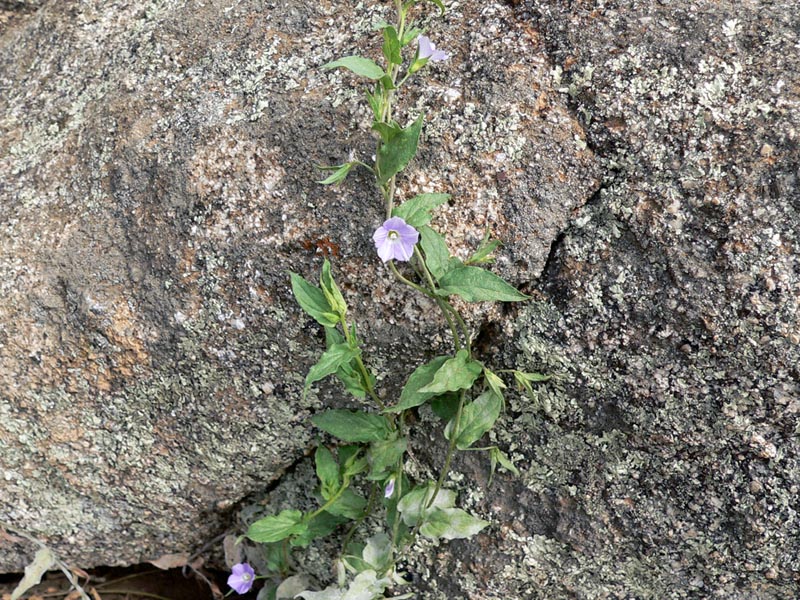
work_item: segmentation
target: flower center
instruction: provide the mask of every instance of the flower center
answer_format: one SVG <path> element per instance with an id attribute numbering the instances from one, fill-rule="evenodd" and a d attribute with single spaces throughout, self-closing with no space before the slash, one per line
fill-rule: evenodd
<path id="1" fill-rule="evenodd" d="M 387 237 L 391 240 L 395 240 L 399 237 L 399 233 L 395 230 L 390 230 Z"/>
<path id="2" fill-rule="evenodd" d="M 248 573 L 244 573 L 243 575 L 242 573 L 241 579 L 244 581 L 248 581 L 251 579 L 251 575 Z"/>

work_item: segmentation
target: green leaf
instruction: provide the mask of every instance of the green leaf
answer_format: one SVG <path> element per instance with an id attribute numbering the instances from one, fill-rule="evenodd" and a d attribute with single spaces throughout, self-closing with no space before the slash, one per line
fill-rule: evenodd
<path id="1" fill-rule="evenodd" d="M 395 406 L 386 408 L 384 412 L 391 412 L 395 413 L 421 405 L 431 398 L 437 395 L 436 393 L 420 393 L 420 388 L 424 387 L 431 383 L 435 374 L 448 359 L 446 356 L 440 356 L 417 368 L 409 377 L 401 393 L 399 402 Z"/>
<path id="2" fill-rule="evenodd" d="M 346 518 L 334 515 L 327 512 L 323 511 L 306 523 L 306 529 L 301 533 L 293 537 L 290 542 L 293 547 L 306 547 L 315 539 L 321 538 L 330 535 L 338 526 L 347 521 Z"/>
<path id="3" fill-rule="evenodd" d="M 494 259 L 491 255 L 502 243 L 498 240 L 490 240 L 490 232 L 488 226 L 480 246 L 476 251 L 465 263 L 466 265 L 491 263 Z"/>
<path id="4" fill-rule="evenodd" d="M 533 389 L 531 383 L 545 382 L 549 380 L 550 376 L 537 373 L 528 373 L 516 370 L 512 371 L 519 389 L 526 391 L 529 396 L 533 396 Z"/>
<path id="5" fill-rule="evenodd" d="M 321 289 L 329 304 L 335 312 L 343 318 L 346 314 L 347 310 L 347 305 L 342 295 L 331 274 L 331 266 L 329 261 L 325 259 L 322 267 L 320 279 Z"/>
<path id="6" fill-rule="evenodd" d="M 347 519 L 356 520 L 363 516 L 364 510 L 367 504 L 366 500 L 348 487 L 341 495 L 338 499 L 325 509 L 330 514 L 347 518 Z"/>
<path id="7" fill-rule="evenodd" d="M 332 409 L 315 415 L 310 419 L 316 426 L 337 438 L 349 442 L 371 442 L 385 439 L 392 433 L 387 419 L 380 415 L 358 411 L 352 411 L 341 409 Z"/>
<path id="8" fill-rule="evenodd" d="M 448 421 L 454 417 L 457 412 L 460 399 L 460 394 L 453 392 L 447 392 L 449 393 L 437 396 L 431 400 L 430 405 L 433 412 L 442 420 Z"/>
<path id="9" fill-rule="evenodd" d="M 528 299 L 530 297 L 523 294 L 495 274 L 479 267 L 463 266 L 449 271 L 440 278 L 439 282 L 442 295 L 456 294 L 469 302 L 494 301 L 519 301 Z"/>
<path id="10" fill-rule="evenodd" d="M 345 445 L 338 448 L 341 476 L 349 478 L 367 468 L 367 458 L 361 455 L 363 448 L 357 445 Z"/>
<path id="11" fill-rule="evenodd" d="M 455 357 L 447 360 L 435 374 L 431 383 L 419 389 L 419 392 L 426 393 L 441 394 L 450 391 L 457 391 L 461 389 L 469 389 L 482 371 L 481 363 L 470 358 L 468 352 L 462 348 Z"/>
<path id="12" fill-rule="evenodd" d="M 307 390 L 311 384 L 337 372 L 343 365 L 347 365 L 354 357 L 358 355 L 359 350 L 351 348 L 347 343 L 334 344 L 326 350 L 320 358 L 317 364 L 311 367 L 305 381 L 305 389 Z"/>
<path id="13" fill-rule="evenodd" d="M 379 186 L 383 186 L 395 175 L 404 169 L 416 153 L 420 134 L 425 115 L 420 115 L 413 123 L 396 135 L 389 141 L 383 141 L 378 148 L 376 164 L 377 176 L 377 182 Z"/>
<path id="14" fill-rule="evenodd" d="M 499 416 L 502 406 L 502 400 L 491 390 L 487 390 L 474 401 L 464 406 L 462 412 L 457 432 L 453 433 L 455 421 L 451 420 L 445 430 L 445 436 L 450 440 L 454 435 L 456 442 L 456 447 L 460 450 L 465 450 L 481 438 L 486 432 L 490 430 Z"/>
<path id="15" fill-rule="evenodd" d="M 402 65 L 401 46 L 396 29 L 392 26 L 388 26 L 383 29 L 384 44 L 383 45 L 383 53 L 388 63 L 396 65 Z"/>
<path id="16" fill-rule="evenodd" d="M 316 473 L 321 483 L 321 494 L 326 501 L 337 491 L 340 486 L 339 472 L 340 468 L 333 455 L 325 446 L 319 446 L 315 454 Z"/>
<path id="17" fill-rule="evenodd" d="M 339 318 L 333 311 L 321 289 L 307 281 L 296 273 L 290 272 L 291 283 L 294 296 L 298 303 L 305 312 L 323 326 L 330 327 L 334 326 L 339 322 Z"/>
<path id="18" fill-rule="evenodd" d="M 381 480 L 385 478 L 394 470 L 397 463 L 402 457 L 407 448 L 407 439 L 403 437 L 393 440 L 384 440 L 373 442 L 370 447 L 367 457 L 370 465 L 370 472 L 366 478 L 370 480 Z"/>
<path id="19" fill-rule="evenodd" d="M 493 447 L 490 449 L 492 465 L 492 471 L 494 471 L 495 464 L 498 463 L 503 467 L 518 477 L 520 473 L 510 458 L 502 451 L 498 447 Z"/>
<path id="20" fill-rule="evenodd" d="M 263 543 L 277 542 L 292 536 L 302 534 L 306 529 L 306 524 L 302 523 L 303 513 L 297 510 L 285 510 L 277 515 L 263 518 L 251 524 L 245 535 L 254 542 Z"/>
<path id="21" fill-rule="evenodd" d="M 418 195 L 405 202 L 401 205 L 394 208 L 393 215 L 401 218 L 408 224 L 416 228 L 419 228 L 429 223 L 432 218 L 431 211 L 444 203 L 450 198 L 450 194 L 437 194 L 432 193 Z"/>
<path id="22" fill-rule="evenodd" d="M 440 11 L 440 15 L 444 15 L 446 11 L 446 9 L 442 1 L 443 0 L 429 0 L 438 7 Z"/>
<path id="23" fill-rule="evenodd" d="M 369 59 L 357 56 L 348 56 L 326 64 L 322 67 L 326 69 L 340 68 L 345 68 L 358 75 L 374 80 L 380 79 L 386 75 L 382 68 Z"/>
<path id="24" fill-rule="evenodd" d="M 488 521 L 476 518 L 461 509 L 455 508 L 437 508 L 426 515 L 425 520 L 420 529 L 420 533 L 424 536 L 435 540 L 442 538 L 449 540 L 467 538 L 476 534 L 489 525 Z"/>
<path id="25" fill-rule="evenodd" d="M 523 372 L 515 370 L 514 373 L 515 378 L 519 381 L 538 382 L 545 382 L 551 379 L 551 376 L 538 373 L 527 372 Z"/>
<path id="26" fill-rule="evenodd" d="M 401 41 L 401 45 L 404 47 L 410 43 L 415 40 L 424 33 L 422 29 L 416 28 L 411 28 L 405 32 Z"/>
<path id="27" fill-rule="evenodd" d="M 416 526 L 420 519 L 425 520 L 425 515 L 435 508 L 449 508 L 455 505 L 456 494 L 453 490 L 440 489 L 430 507 L 427 506 L 433 496 L 435 485 L 431 482 L 426 485 L 416 487 L 400 499 L 397 506 L 397 510 L 401 513 L 403 522 L 409 526 Z"/>
<path id="28" fill-rule="evenodd" d="M 393 546 L 391 537 L 383 532 L 379 532 L 368 539 L 365 547 L 362 552 L 362 559 L 373 568 L 380 572 L 384 571 L 387 566 L 389 566 L 393 553 Z"/>
<path id="29" fill-rule="evenodd" d="M 492 392 L 500 398 L 503 410 L 505 409 L 505 402 L 504 395 L 502 390 L 506 389 L 507 387 L 503 380 L 493 372 L 486 368 L 484 368 L 484 376 L 487 384 Z"/>
<path id="30" fill-rule="evenodd" d="M 381 139 L 384 143 L 389 143 L 397 136 L 402 133 L 403 129 L 394 123 L 374 122 L 370 127 L 380 135 Z"/>
<path id="31" fill-rule="evenodd" d="M 327 185 L 340 183 L 346 178 L 350 170 L 360 162 L 357 161 L 351 161 L 353 162 L 348 162 L 341 165 L 326 167 L 319 167 L 324 170 L 334 170 L 334 173 L 333 173 L 323 180 L 316 182 L 320 184 Z"/>
<path id="32" fill-rule="evenodd" d="M 451 257 L 447 246 L 443 236 L 426 225 L 419 228 L 421 236 L 421 246 L 424 252 L 426 265 L 435 279 L 438 281 L 449 271 L 461 265 L 459 260 Z"/>
<path id="33" fill-rule="evenodd" d="M 366 92 L 367 101 L 373 113 L 375 121 L 380 121 L 381 117 L 381 109 L 383 98 L 383 90 L 381 86 L 376 86 L 374 93 Z"/>

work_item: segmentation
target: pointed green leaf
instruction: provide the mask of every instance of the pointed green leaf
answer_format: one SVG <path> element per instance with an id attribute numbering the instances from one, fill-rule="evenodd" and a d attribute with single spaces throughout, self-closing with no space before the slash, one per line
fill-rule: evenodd
<path id="1" fill-rule="evenodd" d="M 426 514 L 436 508 L 449 508 L 455 505 L 456 495 L 454 491 L 445 489 L 440 489 L 430 507 L 427 506 L 433 496 L 435 485 L 432 483 L 417 487 L 402 497 L 398 503 L 397 509 L 402 515 L 403 522 L 409 526 L 416 526 L 422 517 L 423 522 Z"/>
<path id="2" fill-rule="evenodd" d="M 383 53 L 388 63 L 396 65 L 402 65 L 401 46 L 396 29 L 392 26 L 388 26 L 383 29 L 384 44 L 383 45 Z"/>
<path id="3" fill-rule="evenodd" d="M 489 228 L 487 227 L 484 237 L 477 251 L 464 263 L 468 265 L 475 264 L 483 264 L 493 262 L 491 255 L 502 243 L 498 240 L 491 240 Z"/>
<path id="4" fill-rule="evenodd" d="M 401 205 L 394 208 L 393 215 L 401 218 L 408 224 L 416 228 L 419 228 L 429 223 L 432 218 L 431 211 L 445 202 L 450 198 L 450 194 L 435 194 L 431 193 L 418 195 L 405 202 Z"/>
<path id="5" fill-rule="evenodd" d="M 442 295 L 458 295 L 469 302 L 496 301 L 519 301 L 528 299 L 530 297 L 523 294 L 495 274 L 479 267 L 463 266 L 449 271 L 440 278 L 439 282 Z"/>
<path id="6" fill-rule="evenodd" d="M 340 485 L 339 472 L 339 466 L 331 452 L 325 446 L 319 446 L 315 454 L 315 460 L 316 472 L 321 484 L 321 494 L 326 501 L 337 491 Z"/>
<path id="7" fill-rule="evenodd" d="M 435 540 L 441 538 L 449 540 L 467 538 L 476 534 L 489 525 L 488 521 L 476 518 L 461 509 L 455 508 L 437 508 L 426 515 L 425 520 L 420 529 L 420 533 L 424 536 Z"/>
<path id="8" fill-rule="evenodd" d="M 380 79 L 386 75 L 382 68 L 369 59 L 358 56 L 348 56 L 326 64 L 322 67 L 326 69 L 340 68 L 345 68 L 358 75 L 374 80 Z"/>
<path id="9" fill-rule="evenodd" d="M 487 390 L 474 401 L 464 406 L 459 423 L 458 431 L 454 434 L 453 429 L 455 423 L 453 419 L 445 430 L 445 436 L 450 440 L 455 434 L 456 446 L 459 450 L 465 450 L 481 438 L 486 432 L 490 430 L 499 416 L 502 406 L 502 400 L 491 391 Z"/>
<path id="10" fill-rule="evenodd" d="M 372 124 L 371 128 L 378 133 L 385 144 L 390 142 L 397 136 L 402 133 L 403 129 L 393 123 L 376 122 Z"/>
<path id="11" fill-rule="evenodd" d="M 381 117 L 381 109 L 383 93 L 383 90 L 381 86 L 376 86 L 375 93 L 366 92 L 366 96 L 374 117 L 375 121 L 380 121 Z"/>
<path id="12" fill-rule="evenodd" d="M 513 374 L 518 387 L 521 391 L 524 390 L 529 396 L 533 396 L 533 389 L 531 383 L 543 382 L 549 380 L 551 376 L 548 376 L 536 373 L 528 373 L 516 370 L 514 370 Z"/>
<path id="13" fill-rule="evenodd" d="M 405 32 L 401 41 L 401 45 L 404 47 L 410 43 L 415 40 L 424 33 L 422 29 L 416 28 L 411 28 Z"/>
<path id="14" fill-rule="evenodd" d="M 444 15 L 446 11 L 445 5 L 443 4 L 442 0 L 429 0 L 438 7 L 440 11 L 440 15 Z"/>
<path id="15" fill-rule="evenodd" d="M 358 164 L 358 161 L 352 161 L 341 165 L 326 167 L 319 167 L 324 170 L 334 170 L 333 173 L 323 180 L 316 182 L 325 185 L 337 184 L 344 180 L 347 176 L 352 168 Z"/>
<path id="16" fill-rule="evenodd" d="M 421 405 L 429 399 L 437 395 L 435 392 L 421 393 L 420 388 L 424 387 L 431 383 L 435 374 L 448 359 L 450 357 L 440 356 L 417 368 L 409 377 L 401 393 L 399 403 L 392 407 L 388 407 L 384 412 L 398 412 Z"/>
<path id="17" fill-rule="evenodd" d="M 330 327 L 334 326 L 339 322 L 339 318 L 333 311 L 321 289 L 307 281 L 296 273 L 290 272 L 291 283 L 294 296 L 298 303 L 305 312 L 323 326 Z"/>
<path id="18" fill-rule="evenodd" d="M 431 383 L 419 389 L 419 392 L 441 394 L 450 391 L 456 391 L 462 389 L 469 389 L 482 371 L 481 363 L 470 358 L 468 352 L 462 348 L 455 357 L 447 360 L 435 374 Z"/>
<path id="19" fill-rule="evenodd" d="M 290 542 L 293 547 L 306 547 L 315 539 L 326 537 L 335 530 L 337 526 L 347 521 L 346 518 L 334 515 L 327 512 L 323 511 L 305 524 L 306 528 L 300 533 L 292 537 Z"/>
<path id="20" fill-rule="evenodd" d="M 454 266 L 451 262 L 451 258 L 450 253 L 443 236 L 434 230 L 427 226 L 423 226 L 419 228 L 421 239 L 420 244 L 424 252 L 426 265 L 433 276 L 438 281 L 442 277 Z"/>
<path id="21" fill-rule="evenodd" d="M 263 518 L 251 524 L 245 536 L 253 541 L 263 543 L 278 542 L 291 536 L 300 534 L 305 531 L 306 525 L 302 523 L 303 513 L 296 510 L 285 510 L 277 515 Z"/>
<path id="22" fill-rule="evenodd" d="M 391 432 L 387 419 L 380 415 L 358 411 L 352 411 L 341 409 L 333 409 L 314 415 L 311 419 L 316 426 L 337 438 L 349 442 L 371 442 L 386 439 Z"/>
<path id="23" fill-rule="evenodd" d="M 337 372 L 343 365 L 347 365 L 354 357 L 358 355 L 359 350 L 351 348 L 347 343 L 333 344 L 320 358 L 317 364 L 311 367 L 305 381 L 305 389 L 307 390 L 311 384 Z"/>
<path id="24" fill-rule="evenodd" d="M 501 466 L 517 476 L 519 476 L 520 472 L 514 464 L 512 460 L 502 451 L 496 447 L 491 448 L 492 460 L 497 461 Z"/>
<path id="25" fill-rule="evenodd" d="M 391 561 L 394 548 L 391 537 L 384 533 L 383 531 L 372 536 L 368 539 L 365 547 L 362 552 L 362 557 L 365 562 L 378 571 L 384 571 Z"/>
<path id="26" fill-rule="evenodd" d="M 348 519 L 355 520 L 363 516 L 364 510 L 367 504 L 366 500 L 348 487 L 335 502 L 326 508 L 326 512 L 336 516 L 344 517 Z"/>
<path id="27" fill-rule="evenodd" d="M 322 267 L 320 279 L 321 289 L 329 304 L 335 312 L 343 318 L 347 311 L 347 306 L 340 290 L 333 279 L 331 273 L 331 266 L 329 261 L 325 259 Z"/>
<path id="28" fill-rule="evenodd" d="M 534 383 L 539 382 L 545 382 L 551 379 L 551 376 L 538 373 L 516 371 L 515 369 L 514 375 L 517 380 L 523 380 Z"/>
<path id="29" fill-rule="evenodd" d="M 484 376 L 487 384 L 491 390 L 493 392 L 500 398 L 502 405 L 502 409 L 505 410 L 505 402 L 504 395 L 502 390 L 506 389 L 507 387 L 503 380 L 493 372 L 486 368 L 484 368 Z"/>
<path id="30" fill-rule="evenodd" d="M 407 439 L 403 437 L 393 440 L 384 440 L 373 442 L 370 446 L 368 454 L 368 459 L 370 466 L 370 472 L 366 477 L 370 480 L 381 480 L 386 478 L 395 468 L 397 463 L 402 457 L 407 448 Z"/>
<path id="31" fill-rule="evenodd" d="M 378 149 L 376 164 L 378 185 L 383 186 L 395 175 L 404 169 L 416 153 L 424 116 L 420 115 L 416 120 L 389 141 L 381 143 Z"/>
<path id="32" fill-rule="evenodd" d="M 455 392 L 450 392 L 435 397 L 429 402 L 432 410 L 436 416 L 445 421 L 451 420 L 457 412 L 460 401 L 460 394 Z"/>

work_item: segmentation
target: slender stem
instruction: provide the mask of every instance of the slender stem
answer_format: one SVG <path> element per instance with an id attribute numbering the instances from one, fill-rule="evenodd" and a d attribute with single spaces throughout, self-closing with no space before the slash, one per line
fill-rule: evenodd
<path id="1" fill-rule="evenodd" d="M 366 390 L 369 395 L 383 411 L 386 405 L 383 402 L 377 395 L 372 385 L 372 381 L 360 355 L 361 354 L 357 354 L 355 359 L 365 386 Z M 340 320 L 341 325 L 344 332 L 345 339 L 350 347 L 352 348 L 356 346 L 352 337 L 347 322 L 343 316 Z"/>
<path id="2" fill-rule="evenodd" d="M 458 352 L 461 348 L 460 340 L 450 313 L 455 312 L 451 305 L 442 298 L 437 295 L 435 299 L 447 322 L 452 335 L 456 352 Z M 415 269 L 420 277 L 427 280 L 430 290 L 435 291 L 436 287 L 433 277 L 419 251 L 415 249 L 416 264 Z M 468 337 L 465 331 L 465 339 L 468 340 Z"/>
<path id="3" fill-rule="evenodd" d="M 466 390 L 461 390 L 457 412 L 454 418 L 453 428 L 451 432 L 451 437 L 443 468 L 438 479 L 432 496 L 428 501 L 426 508 L 430 507 L 440 490 L 449 471 L 450 465 L 456 448 L 457 436 L 459 429 L 465 397 Z"/>
<path id="4" fill-rule="evenodd" d="M 373 484 L 365 511 L 351 526 L 346 535 L 342 544 L 342 554 L 346 553 L 347 546 L 355 532 L 360 525 L 372 512 L 377 490 L 378 488 L 377 484 Z"/>
<path id="5" fill-rule="evenodd" d="M 349 486 L 349 477 L 344 477 L 342 485 L 337 491 L 325 504 L 316 510 L 308 514 L 305 518 L 305 522 L 309 522 L 318 515 L 325 511 L 337 501 Z"/>
<path id="6" fill-rule="evenodd" d="M 393 261 L 390 261 L 389 265 L 395 276 L 398 280 L 411 287 L 422 294 L 435 300 L 438 298 L 434 293 L 412 282 L 403 276 L 397 269 Z"/>

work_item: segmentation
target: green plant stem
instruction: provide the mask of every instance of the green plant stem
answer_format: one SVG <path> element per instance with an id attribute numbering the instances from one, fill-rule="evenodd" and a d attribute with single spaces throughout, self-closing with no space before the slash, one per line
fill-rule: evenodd
<path id="1" fill-rule="evenodd" d="M 466 390 L 462 390 L 460 394 L 459 402 L 456 414 L 454 418 L 454 422 L 448 449 L 443 467 L 435 487 L 433 495 L 428 501 L 426 508 L 430 507 L 441 489 L 445 479 L 449 471 L 450 465 L 455 451 L 458 434 L 464 403 Z"/>
<path id="2" fill-rule="evenodd" d="M 418 275 L 427 281 L 438 305 L 449 325 L 454 342 L 456 353 L 461 349 L 460 339 L 457 333 L 452 318 L 453 314 L 460 324 L 468 349 L 470 348 L 470 337 L 465 325 L 459 314 L 451 304 L 436 294 L 435 293 L 436 286 L 432 275 L 427 267 L 426 263 L 419 253 L 415 248 L 415 255 L 417 258 Z"/>
<path id="3" fill-rule="evenodd" d="M 322 506 L 313 512 L 308 514 L 305 518 L 305 523 L 309 522 L 326 510 L 335 503 L 349 486 L 350 482 L 350 477 L 344 477 L 343 480 L 342 485 L 332 497 Z"/>
<path id="4" fill-rule="evenodd" d="M 351 539 L 357 529 L 366 518 L 368 516 L 372 513 L 374 503 L 378 487 L 378 484 L 373 484 L 368 500 L 368 504 L 362 515 L 352 524 L 347 533 L 342 544 L 342 554 L 344 554 Z"/>
<path id="5" fill-rule="evenodd" d="M 355 358 L 355 359 L 363 380 L 367 392 L 370 396 L 382 410 L 386 408 L 385 404 L 377 395 L 374 389 L 368 372 L 359 353 Z M 340 321 L 345 338 L 349 346 L 352 348 L 356 347 L 346 320 L 342 317 Z"/>

